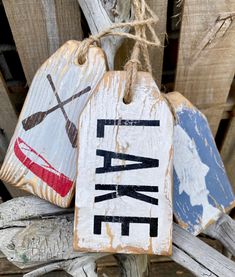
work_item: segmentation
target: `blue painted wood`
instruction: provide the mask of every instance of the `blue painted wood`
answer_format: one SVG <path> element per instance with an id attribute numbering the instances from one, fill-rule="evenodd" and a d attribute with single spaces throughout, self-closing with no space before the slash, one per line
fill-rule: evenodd
<path id="1" fill-rule="evenodd" d="M 197 109 L 179 93 L 170 93 L 167 97 L 173 107 L 176 117 L 176 123 L 174 131 L 174 215 L 179 224 L 188 231 L 196 235 L 203 231 L 207 226 L 217 220 L 223 212 L 230 210 L 235 204 L 235 198 L 222 161 L 207 121 L 204 115 Z"/>

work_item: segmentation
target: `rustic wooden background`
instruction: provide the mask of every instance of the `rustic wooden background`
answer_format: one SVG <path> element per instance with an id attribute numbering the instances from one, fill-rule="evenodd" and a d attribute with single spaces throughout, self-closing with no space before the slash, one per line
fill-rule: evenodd
<path id="1" fill-rule="evenodd" d="M 235 0 L 206 1 L 200 0 L 176 0 L 172 1 L 162 0 L 146 0 L 161 20 L 155 28 L 161 40 L 162 47 L 150 50 L 154 78 L 163 92 L 176 90 L 184 95 L 206 115 L 225 164 L 231 183 L 235 189 L 235 83 L 234 79 L 235 67 L 235 49 L 234 45 L 235 37 Z M 77 0 L 0 0 L 0 166 L 4 158 L 8 144 L 12 135 L 29 86 L 38 67 L 58 48 L 66 41 L 70 39 L 80 40 L 85 37 L 89 36 L 90 32 L 84 16 L 81 11 Z M 151 258 L 151 268 L 152 276 L 193 276 L 188 272 L 178 265 L 165 258 Z M 132 43 L 126 40 L 117 53 L 115 64 L 116 69 L 121 69 L 128 58 Z M 0 256 L 0 275 L 15 276 L 21 276 L 23 272 L 12 265 Z M 1 185 L 0 196 L 3 202 L 11 198 L 25 194 L 15 189 Z M 104 269 L 115 276 L 118 269 L 114 260 L 104 259 L 98 268 L 102 276 Z M 208 243 L 222 251 L 221 245 L 216 241 L 207 239 Z M 115 1 L 110 1 L 115 5 Z"/>

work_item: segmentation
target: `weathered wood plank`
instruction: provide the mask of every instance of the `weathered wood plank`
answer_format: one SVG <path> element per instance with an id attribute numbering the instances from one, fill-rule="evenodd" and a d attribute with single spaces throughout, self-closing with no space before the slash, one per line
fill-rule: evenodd
<path id="1" fill-rule="evenodd" d="M 81 40 L 82 36 L 80 17 L 80 10 L 77 0 L 20 0 L 16 1 L 12 0 L 4 0 L 3 3 L 10 25 L 23 67 L 28 84 L 30 84 L 39 66 L 54 52 L 65 42 L 68 40 L 73 39 Z"/>
<path id="2" fill-rule="evenodd" d="M 225 134 L 223 142 L 221 149 L 221 153 L 225 166 L 228 175 L 232 184 L 234 192 L 235 190 L 235 171 L 234 167 L 235 163 L 235 105 L 231 114 L 230 113 L 231 118 L 229 119 L 229 123 L 228 128 Z"/>
<path id="3" fill-rule="evenodd" d="M 0 72 L 0 168 L 2 164 L 7 151 L 7 148 L 10 141 L 14 132 L 17 122 L 17 116 L 9 97 L 7 87 L 3 78 L 2 74 Z M 12 196 L 20 196 L 26 195 L 23 193 L 19 193 L 18 190 L 7 184 L 5 184 L 6 187 Z"/>
<path id="4" fill-rule="evenodd" d="M 87 100 L 106 71 L 106 61 L 103 51 L 99 48 L 93 46 L 89 48 L 86 61 L 83 65 L 78 64 L 77 58 L 78 54 L 80 42 L 69 40 L 61 47 L 40 67 L 35 76 L 29 91 L 7 154 L 0 172 L 0 178 L 4 181 L 20 189 L 27 191 L 62 207 L 68 207 L 74 194 L 74 182 L 76 175 L 77 138 L 78 132 L 76 124 L 80 114 Z"/>
<path id="5" fill-rule="evenodd" d="M 216 239 L 222 243 L 229 251 L 234 257 L 235 255 L 235 222 L 229 215 L 223 214 L 214 224 L 209 226 L 205 231 L 204 233 L 210 236 L 211 237 Z"/>
<path id="6" fill-rule="evenodd" d="M 178 246 L 173 245 L 173 251 L 172 260 L 173 260 L 177 263 L 181 264 L 191 272 L 195 274 L 196 272 L 196 276 L 202 276 L 200 277 L 208 276 L 215 277 L 217 276 L 215 272 L 215 274 L 202 265 L 196 261 L 191 257 L 184 252 L 184 251 L 177 247 Z"/>
<path id="7" fill-rule="evenodd" d="M 235 34 L 235 25 L 233 22 L 235 14 L 235 2 L 232 0 L 222 0 L 218 1 L 210 0 L 206 1 L 202 0 L 185 0 L 182 21 L 180 44 L 179 49 L 175 89 L 185 96 L 195 105 L 205 104 L 208 105 L 218 105 L 215 111 L 206 113 L 209 123 L 215 136 L 222 115 L 223 109 L 219 106 L 226 102 L 230 87 L 233 79 L 235 68 L 235 50 L 234 46 Z"/>
<path id="8" fill-rule="evenodd" d="M 186 253 L 195 261 L 200 264 L 201 268 L 205 268 L 206 271 L 210 271 L 213 276 L 217 276 L 230 277 L 234 276 L 235 272 L 235 263 L 224 256 L 206 244 L 196 237 L 192 236 L 189 232 L 186 231 L 176 224 L 174 222 L 173 233 L 173 246 L 174 246 Z M 197 275 L 198 271 L 194 271 L 195 267 L 191 268 L 191 263 L 185 263 L 186 268 L 192 272 Z M 180 259 L 174 257 L 174 249 L 173 252 L 172 259 L 179 263 Z M 198 275 L 200 276 L 205 276 L 206 274 Z"/>
<path id="9" fill-rule="evenodd" d="M 79 119 L 79 135 L 76 189 L 76 204 L 74 247 L 79 251 L 91 251 L 123 253 L 170 255 L 171 251 L 172 201 L 171 203 L 172 161 L 173 117 L 156 84 L 149 73 L 143 72 L 138 72 L 133 89 L 133 95 L 131 103 L 126 105 L 123 101 L 126 81 L 126 72 L 117 71 L 106 73 L 88 102 Z"/>
<path id="10" fill-rule="evenodd" d="M 16 124 L 17 124 L 17 116 L 9 97 L 7 87 L 3 78 L 2 74 L 0 72 L 0 127 L 3 131 L 3 135 L 5 135 L 9 143 L 14 132 Z"/>
<path id="11" fill-rule="evenodd" d="M 157 15 L 159 19 L 158 23 L 154 26 L 154 28 L 159 39 L 162 45 L 158 48 L 154 47 L 154 48 L 149 47 L 149 51 L 150 59 L 152 66 L 154 80 L 155 80 L 159 88 L 161 88 L 162 69 L 163 65 L 164 46 L 165 42 L 166 33 L 167 15 L 167 11 L 168 1 L 164 0 L 149 0 L 145 1 L 147 2 L 153 11 Z"/>

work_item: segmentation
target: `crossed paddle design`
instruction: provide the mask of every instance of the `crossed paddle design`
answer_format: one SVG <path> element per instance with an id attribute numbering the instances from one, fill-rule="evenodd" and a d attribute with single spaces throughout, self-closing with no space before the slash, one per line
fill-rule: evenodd
<path id="1" fill-rule="evenodd" d="M 71 144 L 73 148 L 76 148 L 77 144 L 77 139 L 78 131 L 74 123 L 69 119 L 67 114 L 64 108 L 65 105 L 84 94 L 90 91 L 91 87 L 89 86 L 72 96 L 66 100 L 62 102 L 58 94 L 50 74 L 48 74 L 47 77 L 58 103 L 57 105 L 44 112 L 42 111 L 37 112 L 24 119 L 22 122 L 23 127 L 25 131 L 31 129 L 39 124 L 45 119 L 47 115 L 53 112 L 58 109 L 62 109 L 61 110 L 66 122 L 65 129 Z"/>

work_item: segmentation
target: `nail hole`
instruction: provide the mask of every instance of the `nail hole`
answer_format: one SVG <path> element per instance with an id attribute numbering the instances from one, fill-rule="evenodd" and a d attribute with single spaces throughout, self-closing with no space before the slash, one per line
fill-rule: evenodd
<path id="1" fill-rule="evenodd" d="M 131 99 L 125 100 L 127 99 L 123 98 L 123 103 L 127 105 L 131 103 Z"/>
<path id="2" fill-rule="evenodd" d="M 85 64 L 85 63 L 87 59 L 85 58 L 81 59 L 83 58 L 79 59 L 78 60 L 78 64 L 81 65 Z"/>

